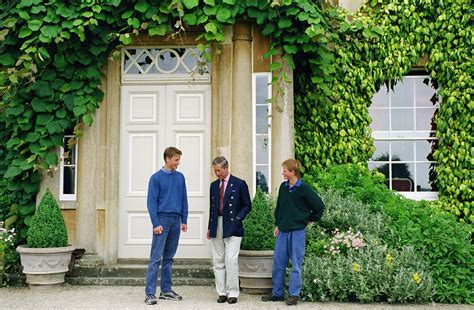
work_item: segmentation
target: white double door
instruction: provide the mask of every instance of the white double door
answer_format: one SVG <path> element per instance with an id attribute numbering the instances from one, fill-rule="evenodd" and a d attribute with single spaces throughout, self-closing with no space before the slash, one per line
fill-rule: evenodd
<path id="1" fill-rule="evenodd" d="M 163 152 L 166 147 L 175 146 L 183 152 L 178 170 L 185 174 L 189 208 L 188 231 L 181 235 L 176 257 L 193 257 L 197 258 L 210 257 L 210 252 L 206 238 L 208 218 L 210 165 L 210 85 L 183 84 L 178 85 L 122 86 L 121 96 L 120 145 L 119 234 L 118 258 L 148 258 L 150 253 L 152 232 L 152 226 L 147 210 L 146 202 L 149 177 L 163 167 Z"/>

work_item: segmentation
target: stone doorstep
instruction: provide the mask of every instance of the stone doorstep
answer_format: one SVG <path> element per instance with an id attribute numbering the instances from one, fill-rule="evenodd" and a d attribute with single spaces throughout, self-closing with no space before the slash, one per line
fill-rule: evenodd
<path id="1" fill-rule="evenodd" d="M 120 259 L 117 264 L 111 265 L 104 265 L 100 260 L 90 255 L 85 260 L 81 259 L 76 260 L 75 266 L 71 275 L 66 276 L 66 282 L 75 285 L 104 285 L 117 286 L 121 285 L 140 286 L 145 286 L 145 277 L 148 263 L 148 259 Z M 173 265 L 173 285 L 205 286 L 214 284 L 214 276 L 210 259 L 175 259 Z"/>

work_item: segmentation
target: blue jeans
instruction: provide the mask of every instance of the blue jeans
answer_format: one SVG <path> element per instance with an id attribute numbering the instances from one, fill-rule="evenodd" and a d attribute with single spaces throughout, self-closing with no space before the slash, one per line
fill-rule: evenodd
<path id="1" fill-rule="evenodd" d="M 302 284 L 302 279 L 301 275 L 302 271 L 302 264 L 305 252 L 305 229 L 288 232 L 279 231 L 276 240 L 273 262 L 272 277 L 272 295 L 278 297 L 284 297 L 285 287 L 285 277 L 286 269 L 289 259 L 292 263 L 292 268 L 289 279 L 289 296 L 299 296 Z"/>
<path id="2" fill-rule="evenodd" d="M 156 291 L 158 274 L 158 270 L 161 262 L 161 292 L 167 292 L 171 291 L 172 279 L 172 266 L 173 258 L 177 250 L 178 243 L 179 243 L 181 219 L 179 215 L 160 215 L 160 221 L 163 228 L 162 234 L 153 234 L 152 244 L 149 263 L 146 275 L 146 286 L 145 291 L 146 295 L 155 295 Z"/>

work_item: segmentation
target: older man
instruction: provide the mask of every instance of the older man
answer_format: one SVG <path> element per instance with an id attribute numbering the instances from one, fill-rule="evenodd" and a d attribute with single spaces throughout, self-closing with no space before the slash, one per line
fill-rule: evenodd
<path id="1" fill-rule="evenodd" d="M 209 220 L 207 238 L 211 240 L 212 255 L 216 286 L 218 296 L 217 303 L 224 303 L 235 304 L 239 295 L 238 262 L 238 258 L 241 240 L 244 232 L 242 222 L 251 209 L 251 200 L 246 182 L 230 174 L 229 169 L 229 164 L 226 158 L 221 156 L 214 159 L 213 163 L 213 169 L 215 174 L 218 179 L 210 184 L 210 216 Z"/>

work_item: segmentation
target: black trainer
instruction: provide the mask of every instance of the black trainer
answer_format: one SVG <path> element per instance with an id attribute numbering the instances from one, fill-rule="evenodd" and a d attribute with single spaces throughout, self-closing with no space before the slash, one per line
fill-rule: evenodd
<path id="1" fill-rule="evenodd" d="M 273 301 L 271 302 L 284 301 L 285 299 L 282 295 L 281 297 L 272 295 L 273 294 L 268 294 L 270 295 L 265 295 L 261 297 L 261 301 L 266 302 Z"/>
<path id="2" fill-rule="evenodd" d="M 145 304 L 149 305 L 153 305 L 157 304 L 157 300 L 155 295 L 154 295 L 148 294 L 150 295 L 146 295 L 145 302 Z"/>
<path id="3" fill-rule="evenodd" d="M 162 292 L 161 291 L 159 299 L 172 300 L 178 301 L 182 300 L 182 296 L 181 296 L 172 290 L 168 292 Z"/>

